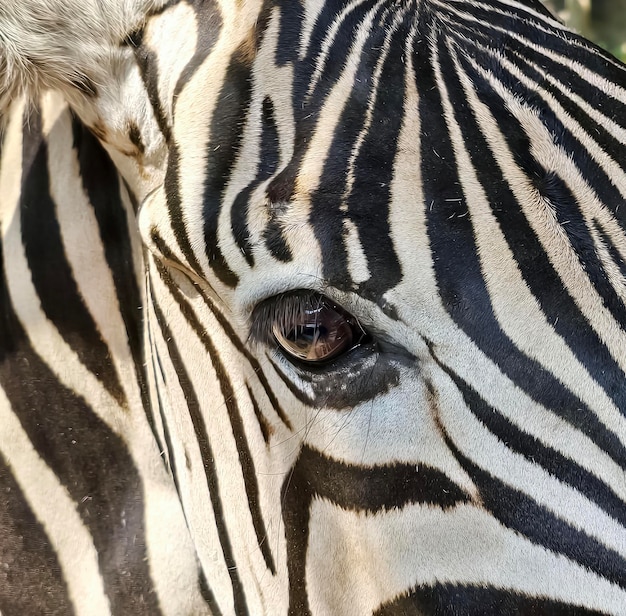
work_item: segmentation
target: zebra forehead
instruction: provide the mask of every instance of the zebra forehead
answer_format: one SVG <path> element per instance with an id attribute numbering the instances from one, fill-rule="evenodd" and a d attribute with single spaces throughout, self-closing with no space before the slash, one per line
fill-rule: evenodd
<path id="1" fill-rule="evenodd" d="M 599 211 L 616 208 L 623 199 L 610 177 L 617 168 L 615 161 L 599 162 L 582 143 L 588 122 L 605 128 L 614 118 L 591 117 L 588 110 L 599 101 L 622 97 L 623 68 L 549 17 L 539 3 L 381 2 L 335 4 L 321 13 L 317 3 L 295 4 L 266 3 L 238 24 L 229 23 L 229 12 L 221 6 L 222 20 L 204 19 L 195 4 L 195 45 L 185 50 L 187 61 L 178 60 L 176 79 L 150 65 L 150 57 L 141 46 L 137 55 L 147 59 L 143 74 L 158 96 L 157 110 L 173 135 L 171 152 L 180 189 L 193 196 L 173 217 L 188 217 L 189 245 L 205 246 L 215 268 L 206 263 L 200 269 L 234 281 L 232 274 L 242 253 L 247 264 L 298 261 L 298 254 L 317 253 L 325 282 L 379 300 L 401 281 L 405 270 L 396 247 L 404 234 L 419 242 L 412 220 L 433 212 L 426 239 L 438 245 L 456 234 L 472 234 L 467 200 L 485 200 L 497 210 L 525 206 L 544 216 L 551 234 L 564 239 L 558 217 L 589 197 L 588 174 L 606 178 L 594 200 Z M 213 219 L 231 216 L 233 236 L 230 240 L 216 238 Z M 566 246 L 578 253 L 589 247 L 589 237 L 570 233 Z M 594 141 L 599 152 L 612 148 L 611 132 L 599 127 Z M 168 28 L 147 27 L 166 41 Z M 568 91 L 573 90 L 580 101 L 573 106 Z M 153 38 L 145 45 L 156 50 L 158 40 Z"/>

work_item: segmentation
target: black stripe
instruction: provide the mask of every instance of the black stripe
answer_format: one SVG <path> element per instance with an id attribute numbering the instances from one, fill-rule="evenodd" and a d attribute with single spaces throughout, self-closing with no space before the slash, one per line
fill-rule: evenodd
<path id="1" fill-rule="evenodd" d="M 417 587 L 402 597 L 384 604 L 375 610 L 372 616 L 441 616 L 445 615 L 464 616 L 602 616 L 606 612 L 600 612 L 560 601 L 528 596 L 517 592 L 469 585 L 439 584 L 432 587 Z"/>
<path id="2" fill-rule="evenodd" d="M 186 228 L 180 191 L 180 177 L 181 176 L 179 147 L 175 144 L 171 144 L 169 148 L 168 162 L 163 185 L 167 204 L 170 223 L 176 240 L 180 249 L 191 268 L 197 273 L 201 273 L 202 269 L 196 257 L 188 237 Z M 178 258 L 174 257 L 174 262 L 179 262 Z"/>
<path id="3" fill-rule="evenodd" d="M 50 194 L 50 180 L 48 170 L 48 149 L 42 135 L 40 111 L 34 109 L 24 117 L 22 191 L 20 197 L 20 216 L 24 249 L 31 272 L 32 281 L 40 300 L 42 309 L 67 343 L 76 353 L 81 361 L 103 384 L 109 392 L 121 406 L 126 406 L 127 402 L 118 376 L 112 363 L 109 350 L 83 300 L 66 257 L 55 205 Z M 60 135 L 55 137 L 71 139 L 71 135 Z"/>
<path id="4" fill-rule="evenodd" d="M 204 173 L 205 177 L 203 204 L 204 233 L 208 260 L 212 269 L 220 281 L 231 287 L 237 286 L 238 277 L 229 267 L 219 247 L 218 234 L 218 221 L 223 203 L 223 198 L 242 144 L 243 134 L 243 123 L 249 109 L 251 94 L 251 52 L 244 43 L 231 57 L 211 120 L 210 137 L 206 149 L 208 156 Z"/>
<path id="5" fill-rule="evenodd" d="M 191 0 L 191 4 L 195 13 L 196 31 L 197 39 L 195 52 L 179 76 L 172 97 L 172 107 L 174 112 L 180 94 L 209 55 L 218 39 L 223 26 L 223 20 L 219 10 L 219 4 L 214 0 Z"/>
<path id="6" fill-rule="evenodd" d="M 270 405 L 275 411 L 281 422 L 290 430 L 292 429 L 290 421 L 277 398 L 273 392 L 258 360 L 251 354 L 226 318 L 222 314 L 210 297 L 200 289 L 195 288 L 201 294 L 204 301 L 213 315 L 217 320 L 220 326 L 240 354 L 246 358 L 264 390 L 268 398 Z M 153 241 L 165 259 L 180 264 L 178 260 L 160 236 L 156 230 L 152 230 L 151 237 Z"/>
<path id="7" fill-rule="evenodd" d="M 278 217 L 271 210 L 269 221 L 264 231 L 263 237 L 266 247 L 272 256 L 279 261 L 286 263 L 293 260 L 293 255 L 283 231 L 281 223 Z"/>
<path id="8" fill-rule="evenodd" d="M 57 557 L 42 526 L 31 510 L 5 459 L 0 454 L 0 548 L 0 612 L 5 616 L 19 616 L 41 614 L 53 616 L 74 616 L 74 611 Z M 0 305 L 4 307 L 4 298 L 1 298 Z"/>
<path id="9" fill-rule="evenodd" d="M 275 173 L 279 163 L 279 138 L 273 104 L 269 97 L 265 97 L 262 104 L 260 149 L 258 155 L 258 167 L 255 179 L 244 189 L 239 192 L 231 208 L 231 224 L 233 236 L 238 246 L 250 266 L 254 265 L 253 247 L 250 240 L 247 217 L 250 205 L 249 201 L 252 194 L 262 182 L 268 179 Z"/>
<path id="10" fill-rule="evenodd" d="M 376 4 L 378 0 L 364 0 L 351 8 L 337 29 L 336 34 L 328 50 L 319 81 L 315 84 L 311 83 L 329 31 L 342 11 L 346 8 L 346 4 L 342 2 L 331 3 L 327 2 L 320 13 L 311 33 L 309 45 L 304 58 L 298 62 L 294 74 L 293 106 L 296 122 L 296 130 L 302 125 L 301 135 L 314 134 L 301 123 L 305 116 L 320 110 L 339 80 L 346 66 L 347 57 L 354 42 L 354 34 Z M 311 85 L 315 85 L 310 100 L 306 96 Z M 379 7 L 376 12 L 380 14 L 385 8 Z M 284 27 L 281 35 L 285 36 Z M 286 24 L 291 23 L 285 19 Z"/>
<path id="11" fill-rule="evenodd" d="M 287 65 L 294 65 L 297 61 L 302 32 L 302 26 L 304 22 L 304 16 L 303 5 L 300 3 L 295 3 L 290 0 L 274 0 L 273 4 L 280 8 L 280 24 L 278 40 L 275 53 L 275 62 L 278 68 Z M 328 7 L 323 13 L 330 12 Z"/>
<path id="12" fill-rule="evenodd" d="M 626 527 L 626 504 L 602 478 L 595 475 L 577 463 L 534 437 L 524 432 L 491 406 L 465 381 L 439 360 L 431 343 L 429 343 L 430 352 L 437 365 L 450 377 L 461 394 L 468 408 L 484 426 L 511 450 L 519 453 L 532 463 L 540 466 L 561 482 L 567 484 L 582 494 L 622 525 Z"/>
<path id="13" fill-rule="evenodd" d="M 222 616 L 222 612 L 220 610 L 214 595 L 208 583 L 204 570 L 199 567 L 199 587 L 202 596 L 209 608 L 211 616 Z"/>
<path id="14" fill-rule="evenodd" d="M 494 45 L 494 49 L 500 45 L 502 39 L 510 38 L 510 33 L 519 34 L 534 39 L 541 33 L 545 46 L 549 46 L 549 41 L 556 37 L 565 33 L 562 27 L 558 29 L 556 20 L 552 23 L 546 20 L 538 19 L 522 8 L 516 7 L 509 3 L 505 4 L 492 1 L 469 6 L 465 3 L 453 3 L 442 6 L 438 4 L 436 9 L 430 9 L 435 15 L 443 26 L 451 31 L 455 30 L 454 25 L 461 24 L 476 30 L 489 32 Z M 524 0 L 522 4 L 540 12 L 544 15 L 554 19 L 538 1 Z M 498 32 L 499 28 L 505 32 Z"/>
<path id="15" fill-rule="evenodd" d="M 238 574 L 238 570 L 225 522 L 225 515 L 221 500 L 215 459 L 198 398 L 195 390 L 188 375 L 182 358 L 171 331 L 157 301 L 153 300 L 153 307 L 162 336 L 167 345 L 169 357 L 175 370 L 181 388 L 183 392 L 203 463 L 211 503 L 214 513 L 217 531 L 223 556 L 232 585 L 235 612 L 236 616 L 248 616 L 248 611 L 244 589 Z"/>
<path id="16" fill-rule="evenodd" d="M 563 179 L 553 172 L 546 175 L 542 183 L 541 191 L 544 197 L 548 199 L 552 206 L 562 230 L 565 232 L 572 247 L 591 284 L 601 298 L 604 306 L 619 325 L 622 330 L 626 330 L 626 311 L 622 300 L 610 282 L 608 274 L 599 258 L 594 239 L 574 196 L 566 185 Z M 626 403 L 622 408 L 626 412 Z"/>
<path id="17" fill-rule="evenodd" d="M 141 154 L 145 154 L 145 145 L 143 142 L 141 132 L 135 121 L 129 122 L 128 137 L 131 143 L 135 146 L 137 153 Z"/>
<path id="18" fill-rule="evenodd" d="M 626 75 L 625 67 L 610 54 L 593 43 L 578 35 L 559 27 L 554 27 L 543 21 L 536 21 L 522 10 L 517 11 L 511 4 L 500 5 L 501 13 L 497 12 L 486 3 L 481 6 L 472 6 L 471 16 L 480 19 L 481 23 L 449 13 L 453 25 L 446 30 L 451 33 L 464 29 L 471 33 L 466 42 L 470 42 L 478 36 L 482 36 L 492 49 L 500 53 L 514 47 L 523 48 L 522 55 L 541 54 L 543 59 L 538 64 L 548 67 L 548 72 L 554 74 L 570 71 L 572 76 L 580 77 L 575 67 L 567 68 L 561 64 L 554 64 L 538 50 L 543 50 L 580 64 L 594 72 L 611 83 L 618 84 L 623 83 Z M 609 96 L 599 88 L 587 86 L 579 87 L 583 80 L 576 79 L 570 83 L 566 80 L 569 89 L 589 98 L 607 117 L 611 117 L 611 109 L 619 110 L 619 116 L 624 117 L 622 110 L 626 109 L 625 103 Z M 510 33 L 519 34 L 524 40 L 518 43 Z M 439 3 L 436 9 L 441 15 L 447 10 Z M 610 100 L 614 101 L 613 106 L 604 104 Z"/>
<path id="19" fill-rule="evenodd" d="M 9 300 L 5 297 L 0 325 L 0 347 L 4 359 L 0 363 L 0 385 L 5 391 L 22 426 L 38 453 L 69 493 L 83 522 L 92 535 L 105 588 L 114 615 L 158 616 L 161 612 L 151 579 L 145 542 L 143 485 L 124 442 L 106 426 L 84 400 L 61 384 L 56 376 L 33 350 Z M 0 288 L 6 288 L 6 278 L 0 281 Z"/>
<path id="20" fill-rule="evenodd" d="M 294 150 L 291 159 L 269 185 L 267 192 L 270 203 L 288 202 L 294 194 L 295 183 L 300 167 L 309 147 L 310 136 L 314 134 L 317 120 L 330 92 L 340 78 L 351 44 L 354 28 L 358 26 L 377 0 L 365 0 L 355 6 L 339 29 L 336 38 L 327 55 L 333 61 L 325 64 L 323 72 L 310 97 L 307 95 L 317 60 L 327 33 L 336 17 L 346 6 L 342 3 L 327 4 L 321 12 L 313 28 L 309 46 L 303 59 L 295 64 L 292 91 L 292 107 L 294 114 L 295 135 L 293 140 Z M 289 29 L 300 12 L 296 5 L 285 0 L 282 5 L 281 24 L 277 54 L 279 63 L 285 61 L 290 53 L 281 50 L 282 42 L 293 40 Z M 297 53 L 299 43 L 291 53 Z"/>
<path id="21" fill-rule="evenodd" d="M 243 344 L 235 332 L 230 324 L 214 305 L 211 303 L 206 294 L 202 293 L 202 297 L 209 307 L 222 328 L 238 352 L 246 358 L 260 383 L 268 399 L 269 404 L 285 427 L 290 430 L 293 429 L 291 422 L 277 397 L 272 389 L 262 368 L 258 361 Z"/>
<path id="22" fill-rule="evenodd" d="M 572 97 L 562 93 L 545 79 L 539 68 L 558 78 L 562 85 L 584 100 L 593 91 L 593 99 L 585 101 L 598 112 L 603 107 L 608 119 L 626 128 L 626 105 L 616 107 L 609 102 L 614 100 L 604 94 L 601 89 L 591 87 L 574 72 L 546 59 L 534 50 L 524 49 L 511 54 L 509 61 L 532 82 L 552 96 L 562 105 L 564 112 L 584 130 L 587 140 L 592 141 L 617 164 L 626 157 L 626 145 L 620 142 L 605 128 L 584 111 Z M 626 202 L 614 181 L 591 155 L 585 144 L 564 126 L 562 118 L 540 97 L 538 92 L 522 84 L 518 76 L 511 73 L 509 69 L 502 67 L 498 77 L 513 96 L 517 96 L 536 107 L 539 118 L 550 133 L 555 144 L 568 153 L 605 207 L 611 212 L 626 233 Z M 485 65 L 491 55 L 483 50 L 476 50 L 475 57 Z M 569 235 L 574 247 L 579 246 L 584 238 Z M 556 206 L 564 199 L 557 199 Z M 601 104 L 595 99 L 602 98 Z"/>
<path id="23" fill-rule="evenodd" d="M 403 119 L 406 73 L 405 64 L 397 59 L 404 58 L 406 42 L 413 24 L 414 15 L 409 11 L 393 36 L 381 73 L 370 127 L 355 163 L 355 176 L 354 187 L 348 201 L 350 216 L 358 230 L 361 245 L 368 263 L 370 278 L 360 285 L 359 294 L 366 298 L 374 298 L 379 302 L 385 292 L 398 284 L 402 278 L 402 271 L 391 237 L 389 217 L 391 198 L 391 187 L 393 180 L 397 149 Z M 387 33 L 389 26 L 375 28 Z M 364 56 L 372 55 L 367 51 Z"/>
<path id="24" fill-rule="evenodd" d="M 296 481 L 295 477 L 301 475 L 306 481 L 306 486 L 313 498 L 324 499 L 345 510 L 364 512 L 372 514 L 401 508 L 411 504 L 421 503 L 439 507 L 445 510 L 470 501 L 469 495 L 442 472 L 437 469 L 421 463 L 394 463 L 386 465 L 364 466 L 350 464 L 331 458 L 304 445 L 298 459 L 290 482 L 291 487 Z"/>
<path id="25" fill-rule="evenodd" d="M 564 556 L 622 588 L 626 588 L 626 561 L 619 553 L 588 534 L 558 517 L 549 509 L 538 503 L 526 494 L 510 486 L 480 467 L 459 451 L 450 439 L 446 437 L 446 444 L 479 490 L 483 505 L 500 523 L 527 538 L 533 543 L 553 552 Z"/>
<path id="26" fill-rule="evenodd" d="M 161 103 L 159 92 L 159 76 L 158 57 L 156 53 L 150 50 L 147 46 L 143 44 L 143 32 L 139 32 L 135 34 L 135 41 L 133 41 L 134 52 L 137 64 L 143 82 L 158 126 L 166 142 L 170 143 L 171 135 L 171 128 L 165 111 Z"/>
<path id="27" fill-rule="evenodd" d="M 626 146 L 585 112 L 570 94 L 576 94 L 593 109 L 626 129 L 626 104 L 586 81 L 576 69 L 550 59 L 542 50 L 561 53 L 566 59 L 578 61 L 589 70 L 614 83 L 622 83 L 626 77 L 623 65 L 618 67 L 605 53 L 588 42 L 568 33 L 556 32 L 555 36 L 541 34 L 541 39 L 537 39 L 538 31 L 524 27 L 503 32 L 496 32 L 490 25 L 459 21 L 445 33 L 449 36 L 455 37 L 464 55 L 482 58 L 482 65 L 491 70 L 494 65 L 498 65 L 498 78 L 503 80 L 509 90 L 535 106 L 546 126 L 550 128 L 554 137 L 567 151 L 577 153 L 573 157 L 585 177 L 593 178 L 592 186 L 606 207 L 611 211 L 622 228 L 626 233 L 626 209 L 622 207 L 624 200 L 614 182 L 571 133 L 562 127 L 562 121 L 541 98 L 538 93 L 522 86 L 517 75 L 512 75 L 497 58 L 504 53 L 505 57 L 532 81 L 551 95 L 563 106 L 564 111 L 585 130 L 589 139 L 593 139 L 617 164 L 626 157 Z M 522 31 L 529 42 L 535 42 L 539 49 L 533 47 L 527 42 L 519 42 L 507 34 L 511 32 Z M 544 72 L 557 79 L 566 90 L 565 95 L 543 77 Z M 468 47 L 472 47 L 472 54 L 467 54 Z"/>
<path id="28" fill-rule="evenodd" d="M 370 255 L 380 247 L 386 247 L 389 242 L 389 231 L 387 222 L 389 202 L 388 187 L 380 193 L 378 177 L 380 172 L 383 185 L 390 165 L 394 159 L 395 144 L 389 142 L 390 135 L 375 148 L 384 150 L 380 157 L 375 153 L 372 160 L 371 145 L 366 138 L 355 164 L 355 180 L 352 194 L 348 195 L 349 215 L 341 211 L 344 200 L 350 160 L 358 138 L 364 127 L 370 97 L 374 91 L 377 98 L 375 105 L 379 108 L 383 97 L 397 95 L 391 90 L 398 85 L 395 81 L 386 95 L 381 88 L 374 90 L 373 75 L 385 43 L 386 29 L 373 27 L 363 46 L 368 52 L 361 55 L 350 93 L 338 122 L 319 181 L 319 187 L 311 196 L 311 212 L 309 217 L 322 253 L 323 277 L 331 285 L 345 289 L 354 288 L 349 273 L 347 251 L 344 245 L 344 219 L 348 218 L 355 222 L 360 232 L 368 233 L 367 226 L 373 227 L 381 236 L 374 241 L 374 246 L 367 246 L 365 241 L 361 242 L 364 252 Z M 395 256 L 389 261 L 387 251 L 383 250 L 385 267 L 389 266 L 388 276 L 393 282 L 396 278 L 390 266 L 396 262 Z M 389 124 L 395 124 L 399 114 L 392 117 L 385 114 L 382 133 L 389 132 Z M 344 71 L 345 65 L 334 60 L 332 66 L 338 65 Z M 350 49 L 348 45 L 344 52 L 344 57 Z M 326 82 L 327 76 L 323 75 L 322 83 Z M 375 131 L 375 127 L 370 129 L 370 134 Z M 358 186 L 364 180 L 365 186 Z"/>
<path id="29" fill-rule="evenodd" d="M 568 130 L 563 127 L 560 119 L 547 103 L 542 103 L 540 117 L 546 125 L 557 129 L 552 131 L 556 142 L 568 152 L 574 154 L 573 158 L 585 178 L 592 178 L 590 184 L 606 208 L 611 212 L 622 229 L 626 234 L 626 214 L 625 201 L 615 182 L 585 149 L 585 144 L 578 139 Z M 525 55 L 513 54 L 510 59 L 513 64 L 558 101 L 569 116 L 584 129 L 588 139 L 594 141 L 600 149 L 608 155 L 617 166 L 626 157 L 626 144 L 617 140 L 614 135 L 585 112 L 575 100 L 545 80 L 536 67 L 546 68 L 540 62 L 545 63 L 545 59 L 534 52 L 525 51 Z M 615 105 L 615 100 L 606 95 L 601 89 L 591 87 L 576 74 L 569 70 L 559 70 L 560 65 L 553 63 L 548 69 L 554 77 L 558 75 L 561 84 L 567 91 L 578 86 L 573 92 L 587 102 L 592 109 L 605 113 L 605 117 L 626 129 L 626 105 Z M 517 77 L 512 78 L 507 70 L 503 75 L 507 80 L 507 85 L 514 92 L 519 88 L 525 90 Z"/>
<path id="30" fill-rule="evenodd" d="M 422 464 L 395 464 L 371 467 L 356 466 L 332 459 L 304 445 L 293 468 L 284 481 L 282 491 L 282 506 L 287 546 L 287 565 L 289 576 L 289 616 L 307 616 L 311 614 L 306 588 L 306 557 L 309 541 L 310 523 L 310 507 L 314 498 L 326 500 L 343 509 L 371 513 L 399 509 L 409 504 L 420 503 L 447 509 L 470 500 L 468 495 L 439 470 Z"/>
<path id="31" fill-rule="evenodd" d="M 269 444 L 270 436 L 272 429 L 270 425 L 260 409 L 250 385 L 246 382 L 246 387 L 249 396 L 252 403 L 255 416 L 259 425 L 260 430 L 264 440 L 267 446 Z"/>
<path id="32" fill-rule="evenodd" d="M 126 182 L 122 182 L 120 188 L 126 191 L 133 213 L 128 212 L 122 197 L 116 192 L 117 199 L 112 199 L 116 205 L 101 197 L 111 188 L 95 187 L 90 181 L 84 182 L 85 190 L 91 195 L 90 202 L 95 208 L 95 214 L 99 221 L 100 233 L 105 249 L 105 255 L 114 281 L 121 316 L 125 324 L 127 338 L 133 361 L 143 409 L 150 428 L 161 452 L 163 448 L 155 421 L 155 409 L 150 400 L 147 379 L 144 367 L 148 365 L 145 358 L 144 335 L 145 307 L 141 305 L 144 300 L 139 290 L 140 282 L 136 277 L 132 251 L 131 232 L 137 230 L 135 216 L 139 208 L 136 199 Z M 169 472 L 167 459 L 162 456 L 165 465 Z M 118 251 L 111 250 L 111 240 Z M 86 172 L 81 172 L 83 179 L 87 177 Z"/>
<path id="33" fill-rule="evenodd" d="M 625 281 L 626 279 L 626 262 L 609 236 L 602 227 L 600 221 L 594 220 L 593 224 L 595 229 L 608 251 L 613 262 L 619 270 Z"/>
<path id="34" fill-rule="evenodd" d="M 217 349 L 208 333 L 197 319 L 192 309 L 188 304 L 178 286 L 174 283 L 165 269 L 159 263 L 155 262 L 161 278 L 177 303 L 181 314 L 196 334 L 208 354 L 208 362 L 215 371 L 228 414 L 236 445 L 251 517 L 260 550 L 264 558 L 267 567 L 274 575 L 276 571 L 273 558 L 267 539 L 267 534 L 260 507 L 259 490 L 253 457 L 250 451 L 236 395 L 228 374 L 221 360 Z"/>
<path id="35" fill-rule="evenodd" d="M 454 109 L 459 123 L 463 128 L 466 146 L 475 164 L 474 168 L 493 211 L 527 285 L 539 303 L 547 319 L 592 376 L 605 390 L 617 407 L 626 413 L 626 390 L 622 387 L 624 374 L 567 291 L 503 177 L 499 166 L 481 132 L 472 113 L 463 105 L 457 104 Z M 519 168 L 524 171 L 539 193 L 545 194 L 555 202 L 555 210 L 561 209 L 569 199 L 555 195 L 553 176 L 547 173 L 530 152 L 530 144 L 524 130 L 511 113 L 507 111 L 502 100 L 460 55 L 460 60 L 473 83 L 480 99 L 497 119 L 502 133 Z M 623 322 L 626 317 L 623 305 L 612 290 L 614 314 L 621 310 Z M 578 160 L 586 157 L 581 145 L 571 152 Z M 561 227 L 567 231 L 574 246 L 580 243 L 580 239 L 570 234 L 567 224 Z M 515 84 L 518 94 L 530 97 L 532 92 L 517 90 L 520 86 Z M 553 134 L 564 135 L 563 127 L 552 130 Z M 597 290 L 605 297 L 602 286 Z M 558 119 L 554 116 L 551 121 L 558 124 Z M 585 262 L 585 270 L 588 275 L 591 267 L 587 268 Z M 453 72 L 448 76 L 451 85 Z M 579 215 L 571 213 L 573 219 Z M 599 177 L 594 173 L 589 177 Z M 606 275 L 600 272 L 596 276 Z"/>
<path id="36" fill-rule="evenodd" d="M 150 416 L 150 421 L 160 454 L 164 461 L 166 468 L 173 479 L 178 494 L 180 495 L 180 491 L 178 483 L 178 479 L 169 426 L 161 393 L 161 388 L 158 386 L 160 378 L 167 388 L 167 381 L 156 348 L 156 344 L 152 337 L 152 328 L 148 325 L 146 329 L 148 338 L 149 362 L 152 371 L 152 375 L 157 401 L 157 409 L 154 409 L 154 405 L 150 404 L 147 411 Z M 154 415 L 157 411 L 163 428 L 163 443 L 157 429 Z"/>
<path id="37" fill-rule="evenodd" d="M 593 412 L 538 363 L 520 352 L 504 334 L 493 312 L 478 258 L 471 221 L 466 208 L 448 128 L 445 123 L 440 95 L 432 73 L 432 62 L 423 48 L 415 54 L 416 79 L 422 94 L 420 101 L 420 114 L 422 118 L 422 173 L 425 202 L 430 204 L 426 222 L 433 255 L 433 262 L 439 290 L 445 307 L 456 323 L 505 374 L 535 401 L 550 409 L 588 436 L 620 465 L 626 466 L 626 449 L 617 437 L 607 429 Z M 491 183 L 480 177 L 496 216 L 501 216 L 503 231 L 513 233 L 512 219 L 521 225 L 519 229 L 526 230 L 525 241 L 511 241 L 517 259 L 534 236 L 503 180 L 497 178 Z M 569 319 L 574 323 L 578 311 L 565 312 L 565 293 L 558 275 L 547 281 L 537 277 L 538 270 L 550 274 L 551 268 L 545 265 L 545 271 L 539 270 L 544 260 L 543 250 L 538 247 L 525 254 L 536 269 L 526 272 L 525 277 L 530 285 L 534 277 L 535 285 L 543 285 L 543 290 L 536 289 L 540 299 L 549 291 L 560 323 Z M 477 171 L 499 173 L 497 165 L 493 163 L 488 147 L 470 151 Z M 467 104 L 461 90 L 453 88 L 451 64 L 446 64 L 448 71 L 448 91 L 453 107 L 461 108 Z M 586 334 L 590 328 L 584 319 L 573 339 Z M 476 134 L 474 141 L 467 144 L 470 149 L 483 144 Z M 584 348 L 602 350 L 602 344 L 593 343 Z M 500 119 L 505 116 L 502 103 L 498 109 Z M 441 60 L 445 62 L 446 49 L 440 48 Z M 519 143 L 512 142 L 513 151 L 521 149 Z M 468 120 L 465 126 L 467 132 L 473 121 Z M 502 197 L 510 195 L 508 202 Z M 519 130 L 512 135 L 519 137 Z M 494 195 L 493 190 L 503 191 Z"/>
<path id="38" fill-rule="evenodd" d="M 167 455 L 165 462 L 172 478 L 178 495 L 182 498 L 175 455 L 169 425 L 169 421 L 165 412 L 160 389 L 158 385 L 155 387 L 157 396 L 158 410 L 161 419 Z M 221 612 L 212 590 L 209 585 L 204 571 L 200 565 L 198 568 L 198 581 L 201 594 L 209 607 L 212 616 L 221 616 Z M 148 327 L 149 344 L 149 348 L 153 350 L 151 357 L 152 369 L 156 384 L 158 384 L 157 372 L 167 388 L 167 380 L 161 364 L 160 359 L 156 351 L 156 346 L 152 338 L 152 331 Z M 157 437 L 161 453 L 165 450 Z M 183 507 L 182 511 L 186 521 L 188 520 Z"/>
<path id="39" fill-rule="evenodd" d="M 129 221 L 127 212 L 121 197 L 122 188 L 117 171 L 106 151 L 77 118 L 74 118 L 73 125 L 74 148 L 77 154 L 82 183 L 97 221 L 106 259 L 114 284 L 120 312 L 125 325 L 126 334 L 135 369 L 135 375 L 139 388 L 142 404 L 154 435 L 158 441 L 158 437 L 154 424 L 143 368 L 144 360 L 142 299 L 135 273 L 135 267 L 130 236 L 130 225 L 137 225 L 135 220 Z"/>
<path id="40" fill-rule="evenodd" d="M 297 387 L 293 380 L 292 376 L 285 373 L 281 365 L 270 356 L 268 354 L 268 361 L 272 366 L 276 374 L 287 388 L 297 400 L 308 406 L 313 407 L 315 403 L 315 397 L 309 395 Z"/>
<path id="41" fill-rule="evenodd" d="M 457 14 L 440 4 L 433 16 L 439 22 L 435 29 L 439 33 L 457 37 L 462 48 L 476 50 L 481 43 L 496 58 L 504 56 L 509 59 L 516 55 L 519 59 L 529 58 L 549 74 L 562 77 L 561 81 L 568 91 L 575 93 L 608 118 L 625 118 L 626 104 L 598 87 L 587 82 L 577 68 L 551 59 L 548 54 L 560 56 L 560 59 L 577 63 L 611 83 L 616 84 L 623 83 L 626 73 L 625 67 L 610 54 L 593 43 L 576 34 L 544 22 L 536 22 L 532 19 L 527 19 L 523 11 L 517 14 L 513 6 L 501 7 L 502 14 L 485 4 L 472 7 L 471 13 Z"/>

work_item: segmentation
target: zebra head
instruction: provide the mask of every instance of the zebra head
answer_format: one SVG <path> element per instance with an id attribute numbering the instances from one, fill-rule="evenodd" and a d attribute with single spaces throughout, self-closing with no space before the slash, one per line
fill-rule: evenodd
<path id="1" fill-rule="evenodd" d="M 406 0 L 219 2 L 187 0 L 156 6 L 130 2 L 121 44 L 97 63 L 89 53 L 77 56 L 79 79 L 65 67 L 43 76 L 63 90 L 82 121 L 102 140 L 138 202 L 138 231 L 143 242 L 146 292 L 143 332 L 155 435 L 172 471 L 205 581 L 205 596 L 214 614 L 623 614 L 626 603 L 626 385 L 626 173 L 626 70 L 616 60 L 564 28 L 535 0 Z"/>

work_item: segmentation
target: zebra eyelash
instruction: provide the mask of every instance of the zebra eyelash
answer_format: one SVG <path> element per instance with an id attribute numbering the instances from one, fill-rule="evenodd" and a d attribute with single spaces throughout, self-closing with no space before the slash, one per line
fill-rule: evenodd
<path id="1" fill-rule="evenodd" d="M 298 290 L 271 297 L 263 301 L 254 308 L 251 317 L 251 326 L 248 341 L 254 344 L 264 344 L 271 347 L 277 347 L 278 345 L 273 333 L 274 326 L 287 327 L 302 320 L 305 316 L 307 310 L 311 310 L 312 305 L 323 303 L 327 298 L 319 293 L 311 290 Z"/>

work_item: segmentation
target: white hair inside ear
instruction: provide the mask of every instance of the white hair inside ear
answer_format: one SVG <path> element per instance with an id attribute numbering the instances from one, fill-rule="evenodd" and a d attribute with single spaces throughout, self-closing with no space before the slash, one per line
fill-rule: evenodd
<path id="1" fill-rule="evenodd" d="M 120 55 L 120 44 L 128 34 L 139 28 L 150 13 L 165 4 L 165 0 L 1 0 L 0 5 L 0 111 L 6 108 L 13 98 L 24 93 L 32 97 L 43 88 L 61 89 L 71 96 L 72 91 L 87 93 L 96 90 L 101 83 L 105 83 L 108 71 Z"/>

